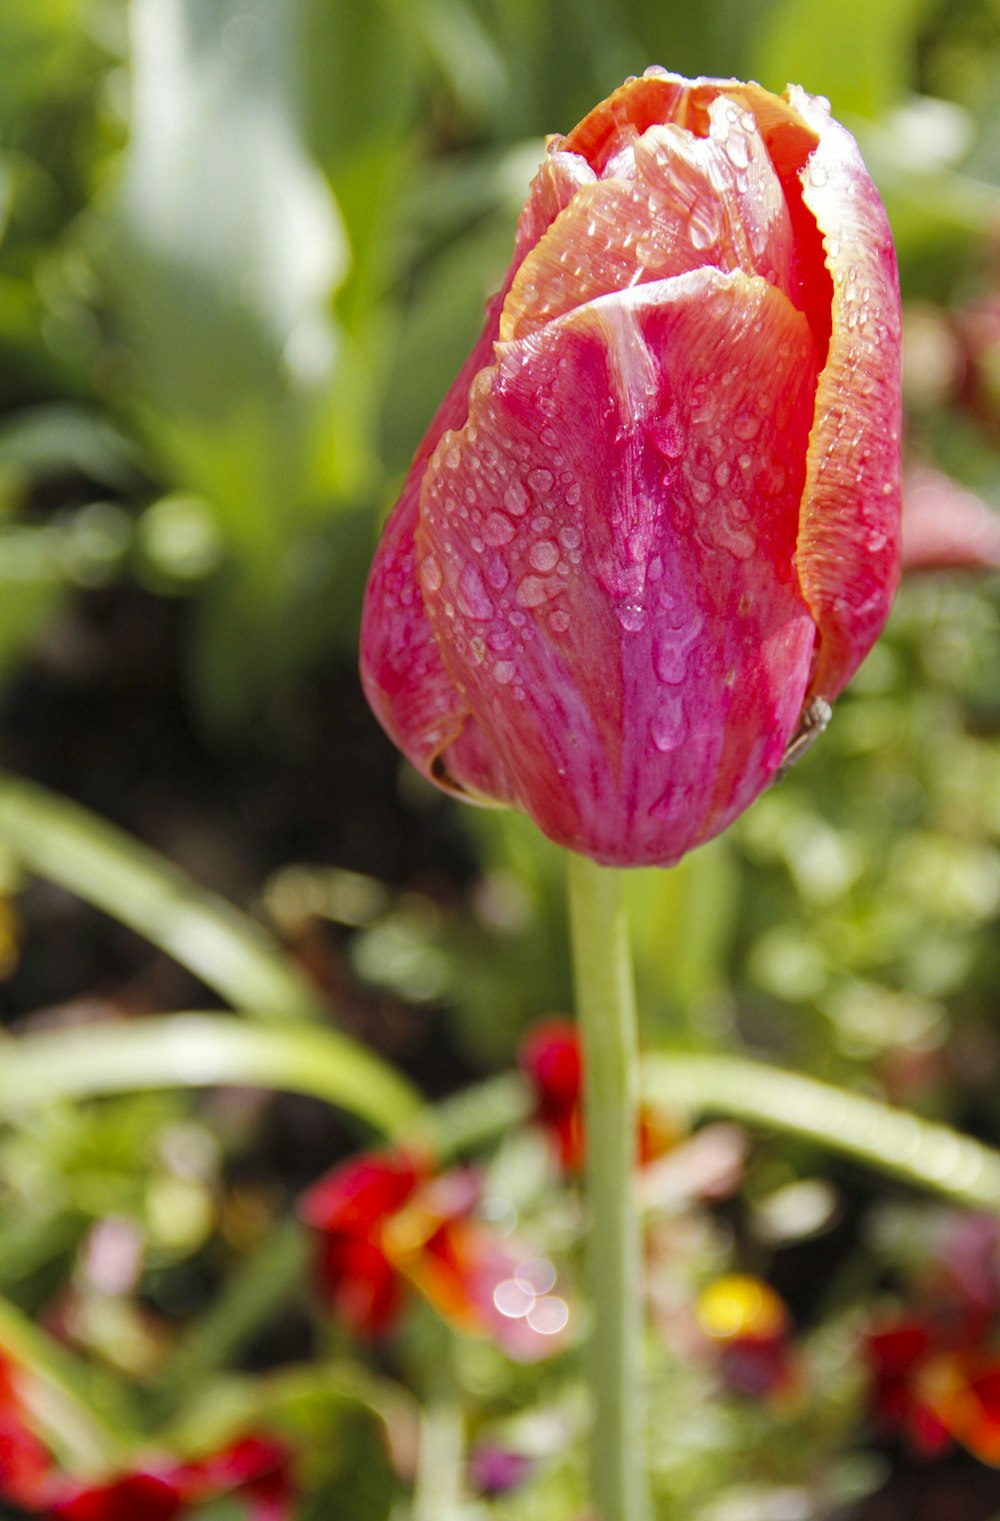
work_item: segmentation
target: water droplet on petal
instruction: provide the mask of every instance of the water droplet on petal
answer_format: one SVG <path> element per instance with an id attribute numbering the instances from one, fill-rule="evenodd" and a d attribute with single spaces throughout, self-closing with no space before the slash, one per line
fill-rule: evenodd
<path id="1" fill-rule="evenodd" d="M 483 536 L 488 543 L 495 547 L 508 543 L 515 535 L 515 527 L 506 515 L 497 511 L 492 511 L 488 516 L 483 526 Z"/>
<path id="2" fill-rule="evenodd" d="M 509 661 L 498 661 L 494 667 L 493 672 L 494 677 L 497 683 L 501 685 L 508 685 L 513 679 L 516 673 L 516 667 L 514 663 Z"/>
<path id="3" fill-rule="evenodd" d="M 542 468 L 536 468 L 529 472 L 528 483 L 533 490 L 540 495 L 544 495 L 551 491 L 554 483 L 553 475 L 549 470 Z"/>
<path id="4" fill-rule="evenodd" d="M 428 593 L 432 595 L 439 591 L 442 584 L 442 574 L 439 562 L 433 555 L 427 555 L 422 562 L 420 572 L 423 589 Z"/>
<path id="5" fill-rule="evenodd" d="M 559 560 L 559 548 L 552 539 L 542 539 L 533 545 L 529 552 L 528 559 L 533 568 L 543 574 L 548 574 L 555 568 Z"/>
<path id="6" fill-rule="evenodd" d="M 620 604 L 616 609 L 618 620 L 622 628 L 627 632 L 639 632 L 644 628 L 646 621 L 646 612 L 642 604 L 634 602 Z"/>
<path id="7" fill-rule="evenodd" d="M 476 564 L 470 562 L 463 568 L 459 580 L 457 601 L 460 610 L 468 617 L 477 621 L 485 621 L 491 618 L 494 612 L 494 605 L 488 594 L 481 574 Z"/>
<path id="8" fill-rule="evenodd" d="M 560 588 L 558 582 L 534 575 L 528 575 L 521 580 L 517 588 L 517 598 L 521 605 L 529 608 L 538 606 L 560 593 Z"/>
<path id="9" fill-rule="evenodd" d="M 570 616 L 565 610 L 556 610 L 551 613 L 549 617 L 549 623 L 551 628 L 555 633 L 559 634 L 567 632 L 570 626 Z"/>
<path id="10" fill-rule="evenodd" d="M 500 593 L 507 585 L 510 578 L 510 570 L 502 555 L 494 553 L 485 558 L 484 567 L 486 581 L 494 591 Z"/>
<path id="11" fill-rule="evenodd" d="M 522 516 L 526 511 L 530 500 L 527 490 L 521 481 L 515 480 L 510 483 L 505 493 L 504 502 L 508 511 L 516 517 Z"/>
<path id="12" fill-rule="evenodd" d="M 662 698 L 651 723 L 651 736 L 656 749 L 662 753 L 668 753 L 678 748 L 685 736 L 686 724 L 680 696 L 669 694 Z"/>

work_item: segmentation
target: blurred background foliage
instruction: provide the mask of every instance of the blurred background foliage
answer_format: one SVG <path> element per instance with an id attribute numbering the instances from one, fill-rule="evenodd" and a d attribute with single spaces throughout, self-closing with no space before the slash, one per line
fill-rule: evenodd
<path id="1" fill-rule="evenodd" d="M 262 919 L 351 1032 L 405 1066 L 434 1098 L 510 1064 L 525 1027 L 569 1003 L 560 861 L 521 819 L 454 809 L 405 770 L 364 711 L 353 672 L 359 602 L 371 547 L 429 417 L 466 353 L 509 258 L 515 220 L 548 132 L 566 130 L 600 97 L 649 63 L 824 92 L 860 140 L 897 234 L 907 318 L 908 455 L 1000 505 L 1000 3 L 990 0 L 463 0 L 2 0 L 0 26 L 0 739 L 6 763 L 108 815 Z M 630 879 L 647 1045 L 751 1053 L 907 1105 L 1000 1144 L 1000 955 L 1000 585 L 994 572 L 909 575 L 887 635 L 844 698 L 822 743 L 731 832 L 669 872 Z M 304 1515 L 393 1516 L 413 1461 L 377 1436 L 387 1420 L 404 1448 L 417 1424 L 412 1399 L 439 1328 L 418 1323 L 394 1367 L 375 1372 L 306 1325 L 299 1248 L 279 1234 L 277 1306 L 253 1293 L 257 1258 L 295 1194 L 355 1139 L 319 1106 L 228 1090 L 200 1104 L 177 1093 L 15 1114 L 0 1138 L 0 1286 L 14 1312 L 40 1317 L 87 1362 L 80 1409 L 102 1406 L 101 1374 L 153 1383 L 178 1440 L 202 1419 L 228 1430 L 251 1410 L 313 1445 Z M 704 1366 L 660 1368 L 665 1426 L 657 1470 L 683 1516 L 706 1521 L 918 1516 L 936 1493 L 955 1521 L 1000 1515 L 997 1475 L 966 1456 L 909 1491 L 905 1459 L 871 1445 L 844 1336 L 861 1303 L 900 1302 L 937 1241 L 930 1209 L 801 1144 L 764 1134 L 722 1213 L 681 1211 L 657 1272 L 667 1301 L 736 1266 L 772 1278 L 799 1320 L 806 1394 L 792 1403 L 722 1400 Z M 218 908 L 198 897 L 175 935 L 172 878 L 148 912 L 100 850 L 68 871 L 70 826 L 29 885 L 17 840 L 0 819 L 4 1016 L 19 1041 L 44 1028 L 206 1005 L 205 955 L 183 953 Z M 471 1341 L 450 1358 L 471 1424 L 530 1455 L 537 1481 L 491 1503 L 486 1486 L 461 1515 L 566 1521 L 579 1480 L 564 1447 L 579 1425 L 573 1369 L 531 1376 Z M 510 1199 L 555 1255 L 579 1230 L 531 1140 L 512 1132 L 492 1163 L 492 1199 Z M 94 1232 L 111 1223 L 129 1272 L 102 1280 Z M 239 1349 L 238 1368 L 206 1393 L 201 1373 Z M 47 1365 L 19 1320 L 4 1341 Z M 290 1018 L 315 1018 L 317 1001 L 291 991 Z"/>

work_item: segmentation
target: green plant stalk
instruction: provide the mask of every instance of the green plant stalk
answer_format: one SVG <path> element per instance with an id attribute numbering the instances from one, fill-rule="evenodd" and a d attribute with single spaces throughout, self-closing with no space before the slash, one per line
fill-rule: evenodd
<path id="1" fill-rule="evenodd" d="M 592 1320 L 588 1362 L 593 1424 L 589 1445 L 591 1495 L 596 1521 L 648 1521 L 649 1503 L 646 1457 L 647 1428 L 644 1385 L 640 1231 L 635 1188 L 639 1078 L 636 1008 L 629 942 L 619 874 L 574 854 L 567 865 L 575 995 L 583 1046 L 588 1220 L 587 1264 Z"/>
<path id="2" fill-rule="evenodd" d="M 433 1396 L 423 1405 L 420 1420 L 419 1452 L 412 1511 L 412 1521 L 454 1521 L 458 1513 L 463 1465 L 463 1438 L 461 1405 L 457 1392 Z"/>

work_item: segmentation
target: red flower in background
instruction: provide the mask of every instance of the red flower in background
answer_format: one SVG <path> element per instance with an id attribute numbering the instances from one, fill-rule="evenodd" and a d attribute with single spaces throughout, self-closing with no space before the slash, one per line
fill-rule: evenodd
<path id="1" fill-rule="evenodd" d="M 0 1357 L 0 1497 L 29 1514 L 49 1517 L 56 1521 L 170 1521 L 187 1515 L 192 1507 L 230 1495 L 241 1507 L 247 1521 L 290 1521 L 294 1497 L 290 1450 L 283 1444 L 258 1435 L 247 1436 L 199 1461 L 183 1464 L 167 1461 L 113 1475 L 96 1482 L 80 1480 L 60 1469 L 48 1449 L 34 1433 L 18 1388 L 18 1371 Z"/>
<path id="2" fill-rule="evenodd" d="M 404 1155 L 374 1152 L 353 1158 L 328 1173 L 305 1194 L 298 1205 L 301 1219 L 315 1231 L 314 1276 L 320 1296 L 332 1313 L 357 1333 L 374 1338 L 394 1327 L 402 1304 L 402 1284 L 396 1268 L 387 1255 L 382 1240 L 384 1227 L 412 1195 L 424 1173 L 414 1160 Z"/>
<path id="3" fill-rule="evenodd" d="M 172 1477 L 150 1473 L 136 1473 L 124 1476 L 107 1483 L 75 1489 L 52 1507 L 51 1516 L 59 1521 L 140 1521 L 173 1521 L 185 1508 L 185 1500 L 178 1485 Z"/>
<path id="4" fill-rule="evenodd" d="M 993 1218 L 969 1213 L 949 1220 L 924 1275 L 923 1298 L 927 1307 L 920 1313 L 907 1312 L 875 1323 L 865 1336 L 864 1349 L 871 1376 L 871 1400 L 875 1417 L 885 1434 L 901 1436 L 914 1451 L 928 1458 L 949 1450 L 956 1441 L 986 1463 L 1000 1465 L 1000 1351 L 994 1346 L 1000 1309 L 1000 1226 Z"/>
<path id="5" fill-rule="evenodd" d="M 783 98 L 733 80 L 685 80 L 657 68 L 619 88 L 565 137 L 552 139 L 519 222 L 513 260 L 479 340 L 427 431 L 377 552 L 366 592 L 360 666 L 367 696 L 387 732 L 427 778 L 469 800 L 523 808 L 553 840 L 613 865 L 669 864 L 731 823 L 773 779 L 809 703 L 836 698 L 881 631 L 898 578 L 900 494 L 900 313 L 895 257 L 884 211 L 852 139 L 821 102 L 792 85 Z"/>
<path id="6" fill-rule="evenodd" d="M 535 1117 L 554 1138 L 563 1168 L 577 1172 L 582 1166 L 584 1152 L 582 1112 L 582 1053 L 576 1026 L 567 1020 L 546 1020 L 534 1026 L 522 1042 L 518 1056 L 519 1064 L 531 1083 L 535 1101 Z"/>
<path id="7" fill-rule="evenodd" d="M 16 1368 L 0 1357 L 0 1495 L 28 1512 L 43 1511 L 51 1496 L 52 1461 L 46 1448 L 30 1429 L 21 1398 Z"/>
<path id="8" fill-rule="evenodd" d="M 528 1033 L 521 1045 L 518 1060 L 534 1091 L 536 1118 L 554 1139 L 562 1166 L 569 1172 L 579 1171 L 583 1164 L 585 1145 L 582 1105 L 583 1099 L 583 1060 L 577 1027 L 570 1020 L 552 1019 L 539 1022 Z M 677 1141 L 677 1131 L 659 1111 L 643 1104 L 640 1109 L 638 1147 L 640 1165 L 644 1165 L 669 1151 Z"/>
<path id="9" fill-rule="evenodd" d="M 564 1302 L 549 1294 L 551 1283 L 537 1289 L 525 1275 L 525 1254 L 497 1236 L 475 1213 L 482 1187 L 475 1171 L 463 1167 L 438 1174 L 404 1154 L 372 1152 L 353 1158 L 333 1169 L 307 1192 L 300 1203 L 300 1215 L 316 1234 L 314 1272 L 320 1296 L 329 1309 L 359 1334 L 374 1338 L 392 1331 L 399 1320 L 407 1285 L 419 1291 L 445 1319 L 467 1334 L 491 1336 L 515 1359 L 532 1360 L 556 1350 L 568 1316 Z"/>
<path id="10" fill-rule="evenodd" d="M 57 1476 L 58 1491 L 51 1506 L 43 1512 L 60 1521 L 170 1521 L 189 1514 L 191 1508 L 229 1496 L 238 1503 L 247 1521 L 290 1521 L 295 1494 L 290 1468 L 291 1452 L 285 1445 L 263 1436 L 248 1436 L 199 1461 L 129 1472 L 95 1484 L 80 1484 L 63 1475 Z"/>

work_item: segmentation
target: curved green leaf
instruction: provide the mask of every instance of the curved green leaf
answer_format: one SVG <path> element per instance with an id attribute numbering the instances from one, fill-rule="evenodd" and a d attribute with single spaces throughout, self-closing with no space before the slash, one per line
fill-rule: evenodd
<path id="1" fill-rule="evenodd" d="M 119 829 L 72 802 L 27 781 L 0 776 L 0 848 L 10 852 L 25 869 L 63 887 L 139 933 L 173 957 L 234 1006 L 263 1019 L 317 1019 L 325 1014 L 320 998 L 262 927 L 217 895 L 198 886 L 183 871 Z"/>
<path id="2" fill-rule="evenodd" d="M 790 1133 L 967 1206 L 1000 1212 L 1000 1154 L 947 1126 L 918 1118 L 910 1113 L 821 1082 L 746 1059 L 678 1054 L 648 1056 L 644 1065 L 644 1085 L 648 1099 L 694 1114 L 716 1113 Z"/>
<path id="3" fill-rule="evenodd" d="M 0 1069 L 0 1113 L 13 1116 L 60 1099 L 89 1097 L 143 1089 L 245 1085 L 303 1093 L 325 1100 L 391 1136 L 419 1115 L 423 1103 L 415 1090 L 387 1064 L 355 1042 L 335 1032 L 308 1026 L 250 1024 L 226 1015 L 187 1013 L 26 1035 L 5 1043 Z"/>

